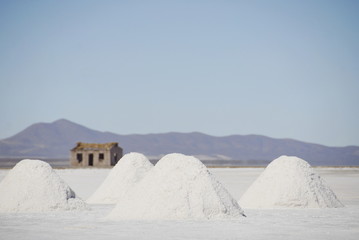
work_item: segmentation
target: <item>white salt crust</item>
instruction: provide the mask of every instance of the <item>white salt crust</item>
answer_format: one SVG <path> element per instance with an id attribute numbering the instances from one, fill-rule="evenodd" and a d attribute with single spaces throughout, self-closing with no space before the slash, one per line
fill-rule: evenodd
<path id="1" fill-rule="evenodd" d="M 133 152 L 134 153 L 129 153 L 123 156 L 117 164 L 115 165 L 101 185 L 95 192 L 87 201 L 88 203 L 95 204 L 115 204 L 122 198 L 127 195 L 128 191 L 134 187 L 153 167 L 152 163 L 142 154 Z"/>
<path id="2" fill-rule="evenodd" d="M 321 177 L 315 172 L 307 162 L 297 157 L 281 156 L 270 163 L 263 172 L 247 190 L 243 195 L 239 202 L 243 208 L 329 208 L 343 207 L 343 205 L 338 199 L 334 193 Z"/>
<path id="3" fill-rule="evenodd" d="M 155 166 L 125 197 L 120 199 L 115 208 L 108 216 L 107 219 L 114 220 L 168 220 L 191 219 L 212 219 L 237 218 L 244 215 L 242 210 L 236 201 L 199 160 L 193 157 L 175 153 L 164 156 Z"/>
<path id="4" fill-rule="evenodd" d="M 87 209 L 87 204 L 76 196 L 76 194 L 71 189 L 57 174 L 48 163 L 38 160 L 30 160 L 26 159 L 19 162 L 7 175 L 0 184 L 0 212 L 41 212 L 65 210 L 80 210 Z"/>

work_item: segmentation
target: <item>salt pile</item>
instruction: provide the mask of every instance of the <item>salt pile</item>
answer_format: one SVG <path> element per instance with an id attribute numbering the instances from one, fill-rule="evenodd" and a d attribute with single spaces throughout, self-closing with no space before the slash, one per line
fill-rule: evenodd
<path id="1" fill-rule="evenodd" d="M 118 200 L 125 196 L 129 190 L 133 188 L 136 183 L 138 183 L 153 166 L 149 161 L 143 154 L 137 153 L 128 153 L 122 157 L 118 163 L 112 169 L 107 177 L 101 185 L 91 197 L 87 201 L 88 203 L 99 204 L 114 204 L 118 202 Z"/>
<path id="2" fill-rule="evenodd" d="M 207 219 L 236 218 L 244 214 L 237 202 L 215 178 L 199 160 L 193 157 L 180 154 L 168 154 L 161 159 L 155 166 L 129 194 L 118 202 L 114 210 L 109 214 L 108 219 L 113 220 L 161 220 L 196 219 Z"/>
<path id="3" fill-rule="evenodd" d="M 334 193 L 325 182 L 311 167 L 307 162 L 297 157 L 281 156 L 270 163 L 265 170 L 248 189 L 241 198 L 239 202 L 243 208 L 330 208 L 343 207 L 343 205 L 338 199 Z"/>
<path id="4" fill-rule="evenodd" d="M 41 212 L 61 210 L 82 210 L 87 208 L 86 203 L 80 199 L 76 198 L 76 194 L 71 189 L 55 172 L 48 163 L 38 160 L 27 160 L 27 159 L 19 162 L 7 175 L 0 184 L 0 212 Z"/>

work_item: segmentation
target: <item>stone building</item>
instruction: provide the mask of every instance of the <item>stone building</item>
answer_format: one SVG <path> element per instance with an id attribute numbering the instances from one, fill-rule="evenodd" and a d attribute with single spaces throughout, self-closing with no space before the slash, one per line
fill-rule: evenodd
<path id="1" fill-rule="evenodd" d="M 97 143 L 88 143 L 78 142 L 76 146 L 70 152 L 70 162 L 71 166 L 78 167 L 85 167 L 89 166 L 104 167 L 114 166 L 122 156 L 123 152 L 122 148 L 117 145 L 119 144 L 115 142 L 99 144 Z"/>

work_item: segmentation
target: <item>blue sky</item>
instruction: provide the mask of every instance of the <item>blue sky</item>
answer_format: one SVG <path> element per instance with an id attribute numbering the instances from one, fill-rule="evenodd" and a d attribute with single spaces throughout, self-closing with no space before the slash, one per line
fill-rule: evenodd
<path id="1" fill-rule="evenodd" d="M 50 122 L 64 118 L 94 129 L 122 134 L 141 133 L 187 132 L 198 131 L 217 136 L 236 134 L 258 134 L 278 138 L 289 138 L 332 146 L 359 145 L 359 1 L 263 1 L 43 1 L 2 1 L 0 8 L 0 139 L 12 136 L 32 124 L 39 122 Z"/>

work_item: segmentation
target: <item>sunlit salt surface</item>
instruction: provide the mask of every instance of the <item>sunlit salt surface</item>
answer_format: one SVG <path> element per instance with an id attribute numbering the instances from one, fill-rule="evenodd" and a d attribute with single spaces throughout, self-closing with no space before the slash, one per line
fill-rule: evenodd
<path id="1" fill-rule="evenodd" d="M 261 174 L 251 185 L 242 196 L 239 201 L 242 206 L 246 208 L 260 208 L 264 209 L 279 208 L 336 208 L 344 206 L 337 197 L 326 182 L 305 160 L 292 156 L 281 156 L 270 163 Z"/>
<path id="2" fill-rule="evenodd" d="M 100 204 L 115 204 L 121 199 L 127 196 L 128 192 L 151 170 L 153 166 L 147 158 L 147 157 L 140 153 L 133 152 L 124 155 L 120 160 L 111 170 L 106 178 L 102 183 L 91 196 L 91 197 L 87 199 L 87 203 Z"/>
<path id="3" fill-rule="evenodd" d="M 0 227 L 1 239 L 148 239 L 279 239 L 357 239 L 359 235 L 359 187 L 359 168 L 316 168 L 315 170 L 322 176 L 344 205 L 344 208 L 317 209 L 271 210 L 254 210 L 244 209 L 247 217 L 236 220 L 227 220 L 215 221 L 211 220 L 195 221 L 124 221 L 116 222 L 103 220 L 113 209 L 115 205 L 91 205 L 91 211 L 73 212 L 59 212 L 48 214 L 34 214 L 30 213 L 20 214 L 0 214 Z M 81 198 L 86 199 L 99 187 L 109 173 L 110 169 L 62 169 L 56 171 L 59 175 Z M 210 168 L 211 172 L 226 188 L 234 198 L 239 199 L 254 180 L 263 172 L 264 168 Z M 0 170 L 0 181 L 7 174 L 9 170 Z"/>
<path id="4" fill-rule="evenodd" d="M 35 212 L 63 211 L 65 210 L 70 211 L 85 210 L 87 207 L 86 203 L 81 199 L 77 197 L 75 193 L 52 168 L 48 163 L 38 160 L 31 160 L 25 159 L 16 164 L 16 166 L 11 169 L 6 176 L 0 183 L 0 212 Z"/>

